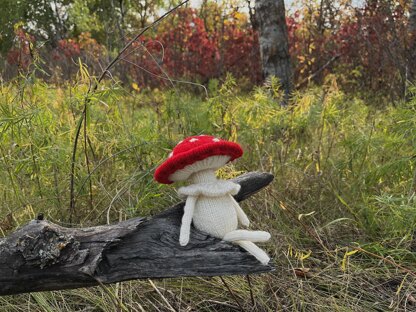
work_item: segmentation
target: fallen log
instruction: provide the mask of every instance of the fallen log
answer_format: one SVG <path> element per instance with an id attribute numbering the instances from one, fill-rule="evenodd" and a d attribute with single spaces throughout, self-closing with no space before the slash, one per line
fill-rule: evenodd
<path id="1" fill-rule="evenodd" d="M 65 228 L 44 220 L 34 220 L 6 237 L 0 240 L 0 295 L 8 295 L 28 292 L 86 287 L 135 279 L 193 276 L 215 276 L 269 272 L 274 268 L 269 265 L 262 265 L 252 256 L 239 247 L 212 237 L 192 227 L 190 242 L 186 247 L 180 246 L 178 239 L 184 203 L 182 202 L 156 216 L 148 218 L 135 218 L 112 225 L 83 228 Z M 232 180 L 242 186 L 240 191 L 235 197 L 237 201 L 242 201 L 269 184 L 273 179 L 272 174 L 252 172 Z"/>

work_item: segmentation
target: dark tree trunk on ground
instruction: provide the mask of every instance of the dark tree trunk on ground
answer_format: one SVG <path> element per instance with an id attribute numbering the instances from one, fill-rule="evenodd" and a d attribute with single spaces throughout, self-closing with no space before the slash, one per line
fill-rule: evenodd
<path id="1" fill-rule="evenodd" d="M 261 264 L 254 257 L 235 245 L 219 240 L 193 228 L 189 244 L 183 248 L 179 243 L 179 234 L 184 203 L 180 203 L 168 210 L 152 218 L 135 218 L 113 225 L 84 228 L 64 228 L 46 221 L 35 220 L 0 241 L 0 295 L 14 294 L 27 292 L 85 287 L 134 279 L 191 276 L 212 276 L 268 272 L 274 269 L 270 266 Z M 249 173 L 233 180 L 241 185 L 241 190 L 235 197 L 237 201 L 241 201 L 260 190 L 272 181 L 273 176 L 266 173 Z"/>
<path id="2" fill-rule="evenodd" d="M 287 100 L 292 90 L 293 85 L 292 81 L 293 77 L 290 59 L 287 28 L 285 17 L 285 8 L 283 0 L 256 0 L 255 8 L 256 12 L 256 18 L 259 28 L 259 42 L 262 61 L 264 79 L 266 79 L 271 76 L 275 76 L 280 79 L 281 84 L 285 94 L 285 100 Z"/>

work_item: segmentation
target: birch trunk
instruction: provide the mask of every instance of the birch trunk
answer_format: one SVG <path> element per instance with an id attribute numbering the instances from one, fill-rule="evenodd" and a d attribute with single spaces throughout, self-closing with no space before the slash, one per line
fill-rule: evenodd
<path id="1" fill-rule="evenodd" d="M 416 32 L 416 0 L 413 0 L 412 3 L 410 11 L 409 22 L 409 28 L 411 32 Z"/>
<path id="2" fill-rule="evenodd" d="M 416 79 L 416 0 L 413 0 L 412 3 L 410 10 L 409 21 L 410 42 L 409 46 L 408 57 L 408 80 L 413 83 Z"/>
<path id="3" fill-rule="evenodd" d="M 288 36 L 285 15 L 285 6 L 283 0 L 256 0 L 255 8 L 256 10 L 256 18 L 258 23 L 260 52 L 262 61 L 263 78 L 267 79 L 271 76 L 275 76 L 280 79 L 281 84 L 285 94 L 285 101 L 287 100 L 291 91 L 293 86 L 292 79 L 292 71 L 289 52 Z"/>

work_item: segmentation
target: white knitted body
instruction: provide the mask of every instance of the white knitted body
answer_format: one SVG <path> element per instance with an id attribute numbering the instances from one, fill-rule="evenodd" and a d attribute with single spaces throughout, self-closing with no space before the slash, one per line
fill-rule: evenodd
<path id="1" fill-rule="evenodd" d="M 201 161 L 203 169 L 190 175 L 190 179 L 194 184 L 185 187 L 181 187 L 178 191 L 179 195 L 187 197 L 182 222 L 180 237 L 180 245 L 185 246 L 189 240 L 191 221 L 196 228 L 209 234 L 212 236 L 232 242 L 242 247 L 258 259 L 262 264 L 267 264 L 270 259 L 267 254 L 252 242 L 266 242 L 270 237 L 269 233 L 262 231 L 258 231 L 238 230 L 238 222 L 245 226 L 249 226 L 249 220 L 239 205 L 232 196 L 238 193 L 241 186 L 229 181 L 218 180 L 215 176 L 215 171 L 211 168 L 212 160 Z M 223 161 L 223 156 L 215 156 L 219 160 Z M 206 169 L 208 164 L 210 164 L 209 169 Z"/>
<path id="2" fill-rule="evenodd" d="M 193 223 L 196 228 L 218 238 L 223 238 L 226 233 L 237 229 L 238 225 L 237 213 L 234 206 L 234 202 L 231 196 L 237 194 L 240 189 L 240 185 L 227 181 L 217 180 L 211 182 L 194 184 L 189 186 L 180 188 L 178 191 L 179 195 L 184 196 L 196 196 L 198 197 L 193 215 Z"/>
<path id="3" fill-rule="evenodd" d="M 218 238 L 222 239 L 227 233 L 237 229 L 238 225 L 237 215 L 232 200 L 228 195 L 216 197 L 211 197 L 200 195 L 198 198 L 193 216 L 193 223 L 196 228 Z"/>

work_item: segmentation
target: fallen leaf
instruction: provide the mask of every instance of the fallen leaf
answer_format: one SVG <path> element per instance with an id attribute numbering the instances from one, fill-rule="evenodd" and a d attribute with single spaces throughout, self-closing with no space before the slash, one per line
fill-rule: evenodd
<path id="1" fill-rule="evenodd" d="M 310 268 L 294 268 L 294 272 L 297 277 L 306 278 L 310 278 L 312 277 L 312 273 L 310 272 Z"/>

